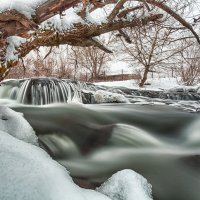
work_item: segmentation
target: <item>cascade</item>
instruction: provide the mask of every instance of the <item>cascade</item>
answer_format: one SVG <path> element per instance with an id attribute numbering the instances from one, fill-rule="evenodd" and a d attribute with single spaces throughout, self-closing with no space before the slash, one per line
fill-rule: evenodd
<path id="1" fill-rule="evenodd" d="M 95 85 L 91 83 L 87 83 L 76 81 L 69 80 L 65 79 L 51 78 L 42 77 L 40 78 L 17 79 L 7 80 L 1 82 L 0 89 L 0 99 L 9 99 L 14 101 L 17 103 L 33 105 L 43 105 L 55 103 L 69 103 L 74 101 L 86 104 L 103 103 L 144 103 L 148 104 L 155 103 L 159 103 L 168 105 L 172 105 L 190 111 L 196 111 L 199 104 L 200 97 L 199 88 L 195 89 L 180 89 L 158 91 L 144 90 L 131 89 L 122 87 L 111 87 Z"/>
<path id="2" fill-rule="evenodd" d="M 84 89 L 88 87 L 85 83 L 81 83 L 77 81 L 72 81 L 64 79 L 50 78 L 29 78 L 31 79 L 11 80 L 7 80 L 1 83 L 0 92 L 0 98 L 6 98 L 10 99 L 15 100 L 19 103 L 26 104 L 38 105 L 42 105 L 54 103 L 69 102 L 76 100 L 82 102 L 82 98 L 81 89 Z"/>

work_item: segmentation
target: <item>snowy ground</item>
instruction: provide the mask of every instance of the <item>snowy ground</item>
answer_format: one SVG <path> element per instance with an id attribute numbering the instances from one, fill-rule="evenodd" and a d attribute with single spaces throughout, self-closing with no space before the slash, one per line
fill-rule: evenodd
<path id="1" fill-rule="evenodd" d="M 145 85 L 143 89 L 142 87 L 143 90 L 156 90 L 154 91 L 166 90 L 177 87 L 185 87 L 187 86 L 180 85 L 177 78 L 156 78 L 152 79 L 148 79 L 147 83 L 151 85 Z M 137 81 L 133 80 L 125 80 L 127 81 L 122 81 L 104 82 L 99 82 L 94 84 L 97 85 L 101 85 L 119 87 L 126 87 L 132 89 L 140 89 L 142 88 L 139 88 Z"/>

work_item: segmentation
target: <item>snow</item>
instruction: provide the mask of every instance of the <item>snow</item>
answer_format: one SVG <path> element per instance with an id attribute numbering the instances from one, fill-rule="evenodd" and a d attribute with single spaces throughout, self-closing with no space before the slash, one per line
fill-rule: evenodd
<path id="1" fill-rule="evenodd" d="M 27 18 L 31 19 L 31 18 L 35 13 L 36 8 L 40 5 L 46 2 L 47 0 L 16 0 L 1 0 L 0 7 L 0 12 L 3 12 L 7 10 L 11 10 L 14 9 L 22 14 L 24 14 Z"/>
<path id="2" fill-rule="evenodd" d="M 138 89 L 149 90 L 160 91 L 173 88 L 179 86 L 177 79 L 178 78 L 155 78 L 153 79 L 149 78 L 147 82 L 148 83 L 150 83 L 150 85 L 145 85 L 144 88 L 139 88 L 138 83 L 137 81 L 133 80 L 119 81 L 107 82 L 103 82 L 95 83 L 95 85 L 102 85 L 112 87 L 126 87 L 132 89 Z"/>
<path id="3" fill-rule="evenodd" d="M 127 62 L 121 61 L 119 61 L 115 60 L 117 61 L 108 62 L 107 65 L 109 66 L 109 70 L 106 73 L 106 75 L 114 75 L 123 74 L 121 73 L 126 74 L 133 74 L 133 70 L 129 65 Z"/>
<path id="4" fill-rule="evenodd" d="M 123 95 L 110 92 L 102 90 L 97 90 L 94 94 L 95 102 L 98 103 L 110 103 L 108 102 L 113 103 L 127 103 L 129 102 L 127 98 L 126 100 L 126 96 L 125 98 Z"/>
<path id="5" fill-rule="evenodd" d="M 6 56 L 5 56 L 7 61 L 17 60 L 18 58 L 17 50 L 15 50 L 19 47 L 21 47 L 19 46 L 27 41 L 25 38 L 22 38 L 18 36 L 11 36 L 7 38 L 7 41 L 8 45 L 6 49 Z"/>
<path id="6" fill-rule="evenodd" d="M 61 17 L 60 14 L 58 14 L 52 17 L 41 24 L 41 28 L 45 29 L 49 29 L 53 28 L 59 31 L 63 32 L 74 27 L 74 24 L 82 23 L 83 24 L 91 24 L 100 25 L 107 22 L 107 18 L 105 17 L 98 17 L 98 15 L 97 14 L 89 13 L 87 12 L 86 18 L 84 21 L 77 13 L 83 8 L 80 6 L 74 8 L 70 8 L 64 12 L 63 13 Z"/>
<path id="7" fill-rule="evenodd" d="M 89 200 L 93 199 L 98 200 L 119 200 L 150 200 L 151 192 L 151 187 L 143 177 L 130 170 L 119 172 L 110 179 L 96 191 L 83 189 L 78 186 L 74 183 L 67 170 L 55 161 L 43 150 L 37 146 L 37 139 L 33 130 L 26 120 L 23 118 L 22 114 L 16 112 L 6 107 L 1 106 L 0 109 L 0 182 L 0 199 L 3 200 L 67 200 Z M 120 195 L 124 198 L 115 199 Z"/>
<path id="8" fill-rule="evenodd" d="M 41 28 L 45 29 L 49 29 L 53 28 L 59 31 L 65 31 L 69 29 L 73 28 L 74 24 L 79 23 L 85 23 L 81 18 L 81 17 L 76 14 L 73 8 L 71 8 L 67 10 L 63 13 L 63 16 L 61 16 L 58 14 L 50 18 L 41 24 Z"/>
<path id="9" fill-rule="evenodd" d="M 113 200 L 152 200 L 151 193 L 152 193 L 151 189 L 151 185 L 149 184 L 145 178 L 133 171 L 126 169 L 128 170 L 123 170 L 115 174 L 106 182 L 98 189 L 98 191 L 106 195 L 112 199 Z"/>
<path id="10" fill-rule="evenodd" d="M 23 118 L 23 114 L 22 113 L 18 113 L 12 110 L 7 107 L 1 106 L 0 109 L 0 130 L 5 132 L 19 139 L 32 144 L 36 144 L 37 146 L 37 138 L 34 132 L 34 131 L 27 121 Z"/>
<path id="11" fill-rule="evenodd" d="M 1 138 L 0 143 L 1 147 L 0 160 L 0 200 L 36 200 L 45 200 L 52 199 L 50 200 L 78 199 L 82 199 L 77 187 L 73 183 L 71 179 L 65 169 L 60 166 L 54 161 L 43 151 L 40 148 L 27 143 L 22 142 L 2 131 L 1 132 Z"/>
<path id="12" fill-rule="evenodd" d="M 104 10 L 99 8 L 100 9 L 97 9 L 91 13 L 87 12 L 86 15 L 87 13 L 86 18 L 86 20 L 91 23 L 98 25 L 100 25 L 104 23 L 107 23 L 108 22 L 107 15 Z"/>

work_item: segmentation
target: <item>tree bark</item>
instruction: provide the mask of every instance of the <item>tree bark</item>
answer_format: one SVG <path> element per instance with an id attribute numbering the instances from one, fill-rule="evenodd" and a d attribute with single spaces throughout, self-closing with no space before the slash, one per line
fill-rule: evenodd
<path id="1" fill-rule="evenodd" d="M 44 21 L 48 19 L 56 14 L 62 13 L 62 12 L 71 7 L 75 5 L 81 1 L 79 0 L 50 0 L 48 1 L 42 5 L 38 7 L 37 11 L 36 9 L 36 14 L 33 18 L 33 21 L 38 24 L 39 24 Z"/>
<path id="2" fill-rule="evenodd" d="M 4 40 L 8 37 L 10 36 L 17 35 L 21 34 L 22 35 L 26 34 L 28 31 L 33 30 L 37 28 L 39 24 L 53 16 L 64 11 L 65 10 L 77 4 L 80 0 L 50 0 L 45 3 L 39 6 L 36 10 L 36 15 L 31 19 L 29 19 L 24 15 L 20 13 L 15 10 L 8 10 L 2 13 L 0 13 L 0 32 L 1 30 L 0 38 Z"/>
<path id="3" fill-rule="evenodd" d="M 144 85 L 148 77 L 148 74 L 150 66 L 145 66 L 145 68 L 143 76 L 141 82 L 139 83 L 139 87 L 144 87 Z"/>

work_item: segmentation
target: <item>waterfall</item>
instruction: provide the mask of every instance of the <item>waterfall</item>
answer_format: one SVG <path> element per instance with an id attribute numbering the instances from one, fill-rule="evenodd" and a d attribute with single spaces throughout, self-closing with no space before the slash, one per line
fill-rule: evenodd
<path id="1" fill-rule="evenodd" d="M 190 90 L 192 89 L 182 90 L 170 90 L 156 91 L 135 89 L 131 89 L 123 87 L 111 87 L 95 85 L 91 83 L 87 83 L 76 81 L 69 80 L 65 79 L 51 78 L 41 77 L 41 78 L 15 79 L 6 80 L 1 82 L 0 89 L 0 99 L 8 99 L 13 100 L 18 103 L 25 104 L 38 105 L 42 105 L 56 103 L 68 103 L 74 101 L 86 104 L 113 103 L 145 103 L 150 104 L 151 102 L 155 102 L 163 104 L 172 105 L 190 111 L 196 111 L 199 106 L 200 95 L 198 89 Z"/>
<path id="2" fill-rule="evenodd" d="M 11 80 L 7 80 L 1 83 L 0 92 L 0 98 L 5 98 L 15 100 L 19 103 L 26 104 L 38 105 L 42 105 L 54 103 L 64 103 L 62 102 L 68 103 L 72 101 L 77 101 L 82 102 L 82 96 L 81 89 L 87 89 L 87 85 L 85 83 L 81 83 L 77 81 L 73 81 L 65 79 L 49 78 L 29 78 L 31 79 Z"/>

